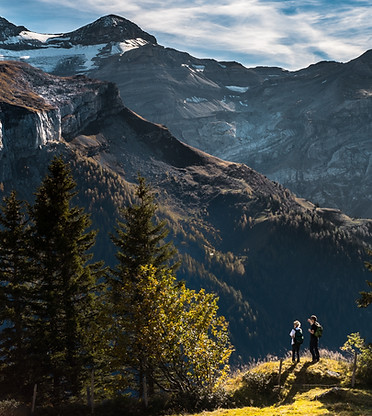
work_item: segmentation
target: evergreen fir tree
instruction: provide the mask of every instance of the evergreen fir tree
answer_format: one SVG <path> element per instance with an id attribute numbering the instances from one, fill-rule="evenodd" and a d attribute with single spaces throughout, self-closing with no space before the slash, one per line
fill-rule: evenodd
<path id="1" fill-rule="evenodd" d="M 120 209 L 121 216 L 125 221 L 117 221 L 116 235 L 112 235 L 112 240 L 119 250 L 116 255 L 119 263 L 113 272 L 119 281 L 126 279 L 134 279 L 142 266 L 151 264 L 160 272 L 165 269 L 173 271 L 178 267 L 178 263 L 169 266 L 169 261 L 175 257 L 176 251 L 171 242 L 163 242 L 169 232 L 167 228 L 165 220 L 159 222 L 155 221 L 155 214 L 158 208 L 154 201 L 154 196 L 150 188 L 143 177 L 138 176 L 138 185 L 136 191 L 137 203 Z"/>
<path id="2" fill-rule="evenodd" d="M 178 266 L 177 262 L 170 264 L 171 260 L 175 257 L 176 251 L 171 242 L 163 242 L 168 234 L 165 221 L 156 222 L 155 217 L 157 206 L 154 201 L 154 195 L 143 177 L 138 176 L 138 184 L 136 191 L 137 203 L 121 209 L 120 213 L 124 220 L 117 222 L 116 234 L 111 237 L 118 250 L 116 256 L 119 262 L 116 268 L 112 270 L 112 275 L 110 282 L 113 309 L 116 315 L 133 294 L 127 294 L 122 291 L 123 282 L 131 282 L 135 285 L 141 274 L 142 267 L 152 265 L 159 276 L 166 271 L 174 271 Z M 157 364 L 152 362 L 150 358 L 143 355 L 137 366 L 138 374 L 137 388 L 140 396 L 146 395 L 147 388 L 150 395 L 154 392 L 153 373 Z M 141 294 L 137 293 L 137 297 L 133 298 L 136 302 L 141 303 Z M 128 315 L 123 318 L 128 320 Z M 119 332 L 123 329 L 119 326 Z M 143 382 L 147 377 L 147 383 Z M 144 373 L 146 367 L 147 374 Z"/>
<path id="3" fill-rule="evenodd" d="M 34 313 L 36 318 L 33 339 L 34 353 L 39 359 L 39 382 L 45 390 L 49 388 L 52 401 L 58 404 L 70 395 L 77 395 L 80 390 L 89 354 L 87 350 L 90 322 L 95 312 L 95 300 L 97 288 L 97 279 L 101 274 L 101 265 L 88 263 L 92 257 L 89 251 L 95 243 L 95 231 L 87 231 L 91 224 L 89 217 L 81 208 L 72 205 L 76 185 L 68 168 L 61 158 L 55 157 L 49 167 L 49 173 L 44 179 L 36 194 L 35 204 L 30 208 L 32 253 L 37 273 L 35 277 L 35 306 Z"/>
<path id="4" fill-rule="evenodd" d="M 28 255 L 27 232 L 27 220 L 22 208 L 22 202 L 17 200 L 14 190 L 9 197 L 4 198 L 4 203 L 0 208 L 0 322 L 3 326 L 0 335 L 0 374 L 3 375 L 0 389 L 2 393 L 9 393 L 13 397 L 22 398 L 30 394 L 32 388 L 29 340 L 29 328 L 31 316 L 30 311 L 31 304 L 30 289 L 30 267 Z"/>

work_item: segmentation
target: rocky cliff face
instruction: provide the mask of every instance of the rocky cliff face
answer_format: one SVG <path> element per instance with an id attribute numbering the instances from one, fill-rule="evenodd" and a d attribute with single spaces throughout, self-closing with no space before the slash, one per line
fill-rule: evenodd
<path id="1" fill-rule="evenodd" d="M 90 80 L 84 77 L 64 78 L 58 78 L 45 74 L 29 65 L 16 62 L 0 62 L 0 83 L 2 87 L 0 94 L 0 181 L 9 180 L 13 175 L 17 176 L 17 159 L 30 157 L 42 147 L 56 144 L 63 140 L 70 140 L 92 123 L 110 115 L 112 111 L 117 112 L 123 107 L 116 88 L 113 84 Z"/>
<path id="2" fill-rule="evenodd" d="M 218 159 L 179 141 L 163 126 L 150 123 L 123 106 L 114 85 L 81 77 L 62 78 L 46 74 L 25 64 L 8 62 L 0 64 L 1 114 L 0 194 L 16 187 L 19 196 L 30 200 L 45 173 L 47 165 L 54 154 L 62 154 L 70 164 L 78 184 L 79 202 L 91 214 L 94 229 L 100 229 L 95 250 L 96 257 L 111 265 L 115 262 L 114 251 L 108 233 L 114 230 L 117 208 L 133 201 L 132 186 L 139 170 L 156 190 L 161 216 L 167 218 L 172 238 L 182 257 L 182 266 L 178 276 L 194 289 L 203 287 L 220 295 L 220 311 L 229 319 L 233 342 L 237 350 L 236 360 L 271 353 L 284 354 L 288 346 L 288 325 L 295 316 L 305 320 L 310 310 L 320 315 L 328 333 L 324 346 L 337 349 L 350 331 L 368 331 L 371 316 L 369 312 L 355 309 L 355 299 L 364 287 L 368 273 L 363 264 L 364 247 L 372 239 L 372 222 L 367 220 L 353 220 L 339 211 L 319 208 L 307 201 L 296 198 L 290 191 L 247 166 Z M 303 296 L 288 298 L 294 289 Z"/>

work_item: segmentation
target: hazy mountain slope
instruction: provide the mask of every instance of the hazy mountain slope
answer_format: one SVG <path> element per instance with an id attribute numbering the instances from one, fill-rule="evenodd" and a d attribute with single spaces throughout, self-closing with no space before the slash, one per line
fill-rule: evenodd
<path id="1" fill-rule="evenodd" d="M 0 54 L 5 59 L 22 59 L 44 70 L 61 75 L 88 73 L 93 77 L 116 82 L 126 105 L 149 120 L 166 125 L 174 135 L 187 143 L 224 159 L 245 163 L 288 187 L 297 194 L 321 204 L 342 209 L 353 216 L 372 217 L 371 163 L 372 143 L 371 139 L 372 115 L 372 51 L 348 63 L 322 62 L 297 72 L 290 72 L 277 68 L 256 68 L 248 69 L 237 63 L 195 58 L 185 53 L 159 46 L 156 39 L 131 22 L 118 16 L 108 15 L 73 32 L 56 35 L 41 35 L 13 25 L 4 19 L 0 20 Z"/>
<path id="2" fill-rule="evenodd" d="M 245 163 L 288 187 L 298 194 L 319 203 L 341 208 L 355 216 L 372 216 L 371 162 L 372 144 L 371 138 L 372 115 L 372 54 L 368 53 L 349 64 L 321 63 L 297 73 L 289 73 L 273 68 L 248 70 L 236 64 L 223 64 L 206 60 L 197 60 L 185 54 L 155 46 L 148 46 L 131 52 L 121 57 L 112 57 L 91 73 L 95 77 L 114 81 L 119 86 L 124 102 L 131 108 L 153 121 L 166 124 L 176 136 L 190 144 L 224 159 Z"/>
<path id="3" fill-rule="evenodd" d="M 370 330 L 371 311 L 358 310 L 354 303 L 368 276 L 363 264 L 364 244 L 371 241 L 372 223 L 368 220 L 352 220 L 338 211 L 316 208 L 313 204 L 296 198 L 291 192 L 244 165 L 223 161 L 179 142 L 167 129 L 144 120 L 123 106 L 114 85 L 81 77 L 61 78 L 45 74 L 25 64 L 0 62 L 0 86 L 12 78 L 13 84 L 0 91 L 0 189 L 6 193 L 15 186 L 22 197 L 29 199 L 45 172 L 49 160 L 55 154 L 63 153 L 72 166 L 80 190 L 78 200 L 91 213 L 94 224 L 100 231 L 95 253 L 109 264 L 114 262 L 114 249 L 108 237 L 114 226 L 117 208 L 133 198 L 133 182 L 139 170 L 157 190 L 161 216 L 168 219 L 172 237 L 183 258 L 179 278 L 183 278 L 194 288 L 204 287 L 219 294 L 221 310 L 230 322 L 232 338 L 237 350 L 236 358 L 283 351 L 288 348 L 288 329 L 295 317 L 304 320 L 311 313 L 317 313 L 326 328 L 323 345 L 339 347 L 349 332 Z"/>

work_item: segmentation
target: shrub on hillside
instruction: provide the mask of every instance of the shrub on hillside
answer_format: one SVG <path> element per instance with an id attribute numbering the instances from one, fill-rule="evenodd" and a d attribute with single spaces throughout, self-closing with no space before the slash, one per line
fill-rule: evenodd
<path id="1" fill-rule="evenodd" d="M 271 404 L 278 398 L 278 394 L 275 389 L 275 385 L 277 381 L 277 374 L 273 373 L 257 372 L 248 371 L 242 378 L 242 386 L 233 393 L 232 400 L 236 406 L 261 406 Z"/>
<path id="2" fill-rule="evenodd" d="M 203 411 L 214 410 L 221 407 L 229 407 L 230 403 L 230 397 L 226 391 L 222 387 L 212 392 L 208 392 L 204 390 L 200 390 L 199 393 L 193 393 L 177 394 L 174 398 L 172 404 L 172 408 L 179 412 L 188 412 Z"/>
<path id="3" fill-rule="evenodd" d="M 363 338 L 361 337 L 359 333 L 353 333 L 348 336 L 348 340 L 341 349 L 345 351 L 354 354 L 355 352 L 358 354 L 357 363 L 357 368 L 356 373 L 357 383 L 363 385 L 372 386 L 372 344 L 367 344 Z"/>
<path id="4" fill-rule="evenodd" d="M 372 386 L 372 345 L 370 344 L 364 348 L 361 352 L 359 361 L 358 374 L 362 383 L 364 383 L 369 386 Z"/>

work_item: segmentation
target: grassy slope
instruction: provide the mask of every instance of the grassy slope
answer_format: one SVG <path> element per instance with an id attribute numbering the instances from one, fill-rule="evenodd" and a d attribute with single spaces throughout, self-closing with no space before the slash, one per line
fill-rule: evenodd
<path id="1" fill-rule="evenodd" d="M 279 415 L 302 416 L 320 415 L 349 416 L 372 416 L 372 391 L 358 387 L 353 389 L 349 388 L 351 380 L 351 369 L 349 363 L 336 357 L 324 357 L 318 364 L 310 365 L 310 357 L 306 356 L 300 364 L 295 365 L 288 359 L 283 362 L 281 382 L 281 389 L 274 385 L 278 382 L 279 364 L 278 360 L 259 364 L 247 371 L 239 373 L 228 381 L 227 389 L 236 399 L 236 409 L 221 409 L 211 412 L 204 412 L 193 416 L 275 416 Z M 275 404 L 268 404 L 264 407 L 241 405 L 246 401 L 253 402 L 258 393 L 247 386 L 247 378 L 254 377 L 260 376 L 270 384 L 269 390 L 276 392 Z M 263 397 L 267 397 L 268 393 L 264 391 L 265 387 L 262 387 Z M 257 386 L 260 382 L 258 378 Z"/>

